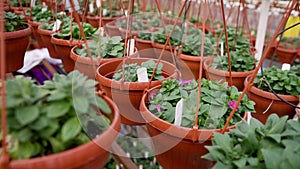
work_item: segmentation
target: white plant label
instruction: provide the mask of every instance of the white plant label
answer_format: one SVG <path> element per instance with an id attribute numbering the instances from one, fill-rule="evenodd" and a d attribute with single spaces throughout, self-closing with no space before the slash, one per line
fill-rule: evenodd
<path id="1" fill-rule="evenodd" d="M 138 82 L 148 82 L 149 81 L 148 78 L 147 69 L 144 67 L 140 67 L 142 68 L 137 69 Z"/>
<path id="2" fill-rule="evenodd" d="M 134 39 L 129 39 L 127 44 L 129 44 L 129 49 L 127 46 L 127 52 L 129 56 L 133 54 L 134 53 L 135 41 Z"/>
<path id="3" fill-rule="evenodd" d="M 94 11 L 94 5 L 95 4 L 91 3 L 89 5 L 89 12 L 93 13 Z"/>
<path id="4" fill-rule="evenodd" d="M 96 4 L 99 9 L 102 5 L 102 1 L 100 0 L 96 0 Z"/>
<path id="5" fill-rule="evenodd" d="M 58 19 L 57 19 L 54 24 L 52 31 L 54 31 L 54 32 L 59 30 L 60 28 L 60 26 L 62 22 Z"/>
<path id="6" fill-rule="evenodd" d="M 128 11 L 126 9 L 125 12 L 124 11 L 126 18 L 128 15 Z"/>
<path id="7" fill-rule="evenodd" d="M 65 9 L 70 10 L 68 11 L 73 12 L 70 0 L 66 0 L 65 5 Z M 80 8 L 78 0 L 73 0 L 74 6 L 75 6 L 75 10 L 78 11 Z"/>
<path id="8" fill-rule="evenodd" d="M 283 72 L 284 70 L 288 70 L 289 72 L 291 65 L 287 63 L 283 63 L 282 66 L 281 70 L 282 68 Z"/>
<path id="9" fill-rule="evenodd" d="M 35 5 L 36 0 L 31 0 L 31 4 L 30 2 L 31 7 L 34 7 Z"/>
<path id="10" fill-rule="evenodd" d="M 42 14 L 43 13 L 47 11 L 47 7 L 43 7 L 41 10 Z"/>
<path id="11" fill-rule="evenodd" d="M 177 102 L 175 110 L 175 118 L 174 125 L 180 126 L 181 125 L 182 117 L 183 102 L 183 99 L 181 99 Z"/>
<path id="12" fill-rule="evenodd" d="M 220 44 L 221 48 L 221 52 L 220 55 L 223 56 L 224 54 L 224 44 L 222 40 Z"/>
<path id="13" fill-rule="evenodd" d="M 108 10 L 107 9 L 103 9 L 102 11 L 102 15 L 105 16 L 108 14 Z"/>
<path id="14" fill-rule="evenodd" d="M 102 27 L 100 27 L 99 30 L 100 35 L 103 36 L 104 36 L 104 28 Z"/>

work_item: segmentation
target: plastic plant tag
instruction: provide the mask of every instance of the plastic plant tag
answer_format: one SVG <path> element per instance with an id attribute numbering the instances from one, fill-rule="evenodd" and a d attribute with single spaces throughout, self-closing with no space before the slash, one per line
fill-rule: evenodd
<path id="1" fill-rule="evenodd" d="M 91 3 L 89 5 L 89 12 L 93 13 L 94 11 L 94 5 L 95 4 Z"/>
<path id="2" fill-rule="evenodd" d="M 224 44 L 222 40 L 220 43 L 221 48 L 221 52 L 220 55 L 223 56 L 224 54 Z"/>
<path id="3" fill-rule="evenodd" d="M 139 68 L 137 70 L 138 82 L 148 82 L 149 81 L 148 78 L 147 69 L 144 67 Z"/>
<path id="4" fill-rule="evenodd" d="M 96 4 L 99 9 L 102 5 L 102 0 L 96 0 Z"/>
<path id="5" fill-rule="evenodd" d="M 129 39 L 127 44 L 130 44 L 128 45 L 129 47 L 129 54 L 128 51 L 128 46 L 127 48 L 127 52 L 129 56 L 133 54 L 134 53 L 135 41 L 134 39 Z"/>
<path id="6" fill-rule="evenodd" d="M 247 114 L 247 123 L 250 124 L 250 121 L 252 117 L 251 112 L 246 112 Z"/>
<path id="7" fill-rule="evenodd" d="M 183 102 L 183 99 L 181 99 L 177 102 L 175 110 L 175 118 L 174 125 L 180 126 L 181 125 L 182 117 Z"/>
<path id="8" fill-rule="evenodd" d="M 41 10 L 42 14 L 43 13 L 47 11 L 47 5 L 45 8 L 44 6 Z"/>
<path id="9" fill-rule="evenodd" d="M 60 28 L 60 26 L 62 22 L 58 19 L 57 19 L 54 24 L 53 29 L 52 27 L 52 31 L 54 31 L 54 32 L 59 30 Z"/>
<path id="10" fill-rule="evenodd" d="M 288 70 L 289 72 L 291 65 L 287 63 L 283 63 L 282 66 L 281 70 L 282 68 L 283 72 L 284 70 Z"/>
<path id="11" fill-rule="evenodd" d="M 128 15 L 128 11 L 126 9 L 125 12 L 124 11 L 126 18 Z"/>
<path id="12" fill-rule="evenodd" d="M 36 0 L 31 0 L 30 5 L 32 7 L 36 6 L 35 5 Z"/>
<path id="13" fill-rule="evenodd" d="M 100 34 L 103 38 L 104 34 L 104 28 L 102 27 L 100 27 L 98 31 L 99 31 Z"/>
<path id="14" fill-rule="evenodd" d="M 139 169 L 143 169 L 143 165 L 139 165 Z"/>
<path id="15" fill-rule="evenodd" d="M 107 9 L 103 9 L 102 11 L 102 15 L 105 16 L 108 14 L 108 10 Z"/>
<path id="16" fill-rule="evenodd" d="M 65 9 L 66 9 L 71 12 L 73 12 L 70 0 L 66 0 L 65 3 Z M 78 11 L 80 8 L 78 0 L 73 0 L 74 6 L 76 11 Z"/>

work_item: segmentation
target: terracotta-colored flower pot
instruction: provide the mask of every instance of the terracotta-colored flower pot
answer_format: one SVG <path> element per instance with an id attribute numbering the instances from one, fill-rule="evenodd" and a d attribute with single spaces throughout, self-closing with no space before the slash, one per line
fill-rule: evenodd
<path id="1" fill-rule="evenodd" d="M 85 144 L 72 149 L 66 150 L 66 151 L 55 154 L 39 157 L 34 158 L 26 160 L 21 160 L 11 161 L 9 165 L 10 169 L 71 169 L 98 169 L 103 167 L 107 161 L 109 154 L 108 150 L 109 150 L 112 144 L 117 137 L 120 130 L 120 120 L 119 111 L 115 104 L 107 96 L 102 96 L 109 105 L 113 112 L 107 116 L 111 119 L 111 123 L 110 127 L 91 141 Z"/>
<path id="2" fill-rule="evenodd" d="M 124 82 L 113 80 L 111 79 L 114 74 L 117 70 L 121 69 L 122 63 L 122 59 L 117 59 L 100 65 L 97 70 L 96 78 L 99 83 L 101 88 L 106 94 L 108 96 L 115 102 L 120 110 L 121 116 L 121 123 L 131 125 L 141 125 L 146 124 L 140 113 L 139 108 L 140 103 L 144 90 L 148 88 L 149 82 Z M 175 66 L 165 61 L 160 61 L 163 63 L 162 74 L 165 78 L 178 78 L 178 74 L 177 70 Z M 126 64 L 136 63 L 141 66 L 141 63 L 149 60 L 149 58 L 126 58 Z M 153 87 L 157 85 L 161 84 L 162 80 L 158 81 L 152 81 L 150 87 Z M 153 60 L 156 62 L 158 60 Z"/>
<path id="3" fill-rule="evenodd" d="M 51 38 L 51 43 L 54 45 L 56 52 L 62 60 L 63 65 L 66 72 L 70 72 L 74 70 L 75 64 L 74 60 L 72 60 L 70 56 L 71 50 L 73 47 L 81 43 L 77 39 L 76 41 L 72 40 L 74 41 L 60 39 L 53 36 Z"/>
<path id="4" fill-rule="evenodd" d="M 255 109 L 256 113 L 252 113 L 252 116 L 264 123 L 265 123 L 267 118 L 270 114 L 275 113 L 280 117 L 286 115 L 288 115 L 290 119 L 294 116 L 295 112 L 294 108 L 278 99 L 273 93 L 261 90 L 256 87 L 251 85 L 248 89 L 248 96 L 251 100 L 255 102 Z M 299 101 L 297 97 L 290 95 L 286 95 L 278 94 L 279 96 L 285 100 L 290 102 L 296 105 L 300 102 Z M 245 80 L 245 85 L 248 84 L 248 81 L 250 77 L 249 75 Z"/>
<path id="5" fill-rule="evenodd" d="M 292 49 L 286 49 L 279 47 L 276 50 L 277 58 L 278 56 L 278 61 L 282 63 L 286 63 L 293 64 L 295 59 L 296 59 L 297 55 L 297 51 Z"/>
<path id="6" fill-rule="evenodd" d="M 90 23 L 93 27 L 98 28 L 99 26 L 99 16 L 95 16 L 89 15 L 86 17 L 88 23 Z M 102 17 L 102 21 L 101 24 L 102 22 L 102 27 L 111 22 L 112 22 L 118 18 L 119 17 Z"/>
<path id="7" fill-rule="evenodd" d="M 118 26 L 115 25 L 115 21 L 112 22 L 108 23 L 107 23 L 104 28 L 105 28 L 105 29 L 108 34 L 108 35 L 112 37 L 113 36 L 121 36 L 121 33 Z"/>
<path id="8" fill-rule="evenodd" d="M 38 44 L 39 49 L 40 48 L 44 48 L 45 46 L 43 42 L 39 33 L 37 32 L 39 25 L 43 24 L 43 22 L 35 22 L 28 20 L 28 24 L 30 24 L 32 29 L 33 35 L 32 33 L 33 37 L 32 38 L 36 40 Z"/>
<path id="9" fill-rule="evenodd" d="M 162 60 L 166 61 L 173 64 L 174 63 L 173 60 L 175 59 L 171 52 L 171 48 L 172 48 L 173 53 L 175 51 L 175 47 L 171 47 L 172 46 L 167 45 L 164 51 L 162 56 Z M 162 44 L 156 43 L 153 41 L 152 40 L 152 45 L 155 55 L 154 57 L 158 59 L 162 51 L 164 45 Z"/>
<path id="10" fill-rule="evenodd" d="M 96 75 L 96 70 L 100 64 L 103 64 L 116 59 L 121 59 L 119 58 L 92 58 L 92 61 L 91 59 L 87 57 L 79 56 L 75 51 L 78 46 L 74 46 L 71 51 L 70 58 L 75 62 L 75 66 L 74 69 L 78 70 L 82 73 L 86 75 L 91 79 L 95 79 Z M 138 56 L 137 50 L 136 48 L 134 54 L 129 56 L 129 57 L 133 58 L 137 58 Z M 93 66 L 93 65 L 95 65 L 95 72 Z"/>
<path id="11" fill-rule="evenodd" d="M 40 26 L 39 26 L 37 31 L 41 38 L 44 44 L 48 50 L 51 57 L 56 59 L 60 59 L 59 55 L 57 54 L 55 49 L 54 44 L 51 43 L 51 34 L 55 33 L 53 31 L 41 29 Z"/>
<path id="12" fill-rule="evenodd" d="M 229 82 L 230 80 L 229 72 L 227 71 L 212 68 L 210 62 L 213 60 L 206 60 L 204 63 L 204 68 L 207 80 L 208 79 L 213 80 L 217 80 L 223 82 Z M 240 72 L 231 72 L 232 80 L 232 85 L 236 86 L 240 92 L 242 89 L 243 91 L 245 78 L 253 73 L 253 69 L 252 71 Z"/>
<path id="13" fill-rule="evenodd" d="M 5 54 L 6 62 L 5 60 L 6 67 L 5 71 L 8 72 L 14 72 L 18 70 L 23 67 L 24 57 L 30 41 L 30 36 L 32 32 L 30 26 L 28 25 L 29 26 L 25 29 L 21 30 L 12 32 L 6 32 L 4 33 L 5 43 Z"/>
<path id="14" fill-rule="evenodd" d="M 145 40 L 137 38 L 135 38 L 135 45 L 138 50 L 138 52 L 140 56 L 140 57 L 147 58 L 156 58 L 154 57 L 156 54 L 154 52 L 152 45 L 152 41 L 150 40 Z"/>
<path id="15" fill-rule="evenodd" d="M 222 129 L 196 129 L 183 127 L 174 125 L 159 118 L 150 112 L 147 107 L 148 98 L 150 93 L 159 90 L 162 86 L 157 86 L 144 93 L 141 101 L 140 108 L 141 113 L 146 122 L 147 128 L 152 140 L 152 144 L 154 147 L 154 152 L 158 162 L 165 168 L 170 169 L 209 169 L 213 166 L 213 162 L 205 159 L 202 159 L 201 156 L 206 154 L 209 151 L 204 147 L 212 144 L 211 139 L 214 132 L 221 132 Z M 227 131 L 236 126 L 231 126 L 226 129 Z"/>
<path id="16" fill-rule="evenodd" d="M 185 80 L 194 79 L 198 79 L 199 77 L 199 73 L 201 57 L 200 56 L 196 56 L 186 55 L 181 53 L 177 55 L 178 59 L 177 60 L 178 69 L 180 70 L 182 78 Z M 213 60 L 213 57 L 203 57 L 203 61 L 202 63 L 207 60 Z M 206 76 L 203 69 L 202 73 L 202 77 L 205 78 Z"/>

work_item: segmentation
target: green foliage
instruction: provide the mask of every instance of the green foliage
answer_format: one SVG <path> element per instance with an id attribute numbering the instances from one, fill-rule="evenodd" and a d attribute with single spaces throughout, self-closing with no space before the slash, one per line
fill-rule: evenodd
<path id="1" fill-rule="evenodd" d="M 226 168 L 239 168 L 243 169 L 247 168 L 258 169 L 283 169 L 287 168 L 292 169 L 296 169 L 300 167 L 300 144 L 299 146 L 300 138 L 300 121 L 287 120 L 287 116 L 279 118 L 276 114 L 271 114 L 268 118 L 266 124 L 264 125 L 253 117 L 248 125 L 245 121 L 237 124 L 235 129 L 223 134 L 218 133 L 214 133 L 214 137 L 212 140 L 212 146 L 205 146 L 210 152 L 202 157 L 217 162 L 213 169 Z"/>
<path id="2" fill-rule="evenodd" d="M 37 22 L 49 22 L 51 19 L 51 10 L 48 8 L 47 8 L 47 6 L 46 7 L 41 5 L 36 5 L 38 6 L 34 6 L 32 9 L 31 14 L 33 16 L 32 21 Z M 46 8 L 48 9 L 47 10 L 43 12 L 42 11 L 43 8 Z M 30 9 L 29 11 L 26 12 L 29 13 L 30 13 Z"/>
<path id="3" fill-rule="evenodd" d="M 190 31 L 189 32 L 185 34 L 184 40 L 182 46 L 182 53 L 185 54 L 195 56 L 200 56 L 201 54 L 202 36 L 202 31 L 196 28 L 190 27 L 188 31 Z M 211 56 L 213 52 L 213 46 L 214 46 L 211 40 L 210 39 L 210 35 L 206 34 L 204 36 L 204 56 Z"/>
<path id="4" fill-rule="evenodd" d="M 95 28 L 91 25 L 87 23 L 81 23 L 83 28 L 84 33 L 87 39 L 89 39 L 97 32 L 97 28 Z M 70 26 L 65 26 L 67 27 L 63 27 L 62 31 L 58 33 L 54 33 L 53 36 L 66 40 L 69 40 L 70 38 L 71 33 Z M 80 30 L 78 24 L 76 23 L 72 23 L 72 38 L 76 40 L 82 40 L 82 35 L 80 34 Z"/>
<path id="5" fill-rule="evenodd" d="M 151 32 L 142 32 L 138 34 L 138 38 L 144 40 L 151 40 L 152 34 Z"/>
<path id="6" fill-rule="evenodd" d="M 89 134 L 95 130 L 89 132 L 89 126 L 93 125 L 98 135 L 109 126 L 109 120 L 104 116 L 99 114 L 98 107 L 101 111 L 110 114 L 111 110 L 105 101 L 101 98 L 95 95 L 95 86 L 97 82 L 93 80 L 89 80 L 83 75 L 77 71 L 73 71 L 66 76 L 55 74 L 52 82 L 47 80 L 43 86 L 38 86 L 30 79 L 20 76 L 6 81 L 7 91 L 7 118 L 9 145 L 9 150 L 10 157 L 15 160 L 47 155 L 63 151 L 85 143 L 89 141 L 89 137 L 85 134 L 84 129 L 93 139 L 96 135 Z"/>
<path id="7" fill-rule="evenodd" d="M 230 52 L 231 64 L 231 70 L 234 72 L 243 72 L 250 71 L 254 69 L 256 64 L 256 60 L 254 56 L 249 54 L 249 51 L 241 50 L 236 50 L 238 51 L 234 51 Z M 213 63 L 212 66 L 213 68 L 223 70 L 228 71 L 228 59 L 227 55 L 225 56 L 220 56 L 215 58 Z"/>
<path id="8" fill-rule="evenodd" d="M 20 5 L 18 0 L 9 0 L 8 2 L 14 7 L 19 7 Z M 20 2 L 22 3 L 22 7 L 30 7 L 30 1 L 26 0 L 21 0 Z M 35 1 L 35 5 L 38 5 L 40 2 L 41 1 Z"/>
<path id="9" fill-rule="evenodd" d="M 299 48 L 300 44 L 300 39 L 298 38 L 282 37 L 282 38 L 280 42 L 280 47 L 282 47 L 286 49 L 292 49 L 297 50 L 295 49 Z"/>
<path id="10" fill-rule="evenodd" d="M 17 15 L 11 12 L 5 12 L 5 32 L 11 32 L 24 29 L 28 27 L 25 23 L 27 22 L 23 19 L 23 16 Z"/>
<path id="11" fill-rule="evenodd" d="M 269 83 L 271 87 L 276 93 L 286 95 L 293 95 L 297 97 L 300 93 L 300 85 L 299 70 L 299 66 L 292 66 L 290 71 L 286 70 L 282 70 L 276 66 L 272 66 L 272 67 L 264 69 L 264 75 L 266 79 Z M 261 73 L 259 73 L 255 79 L 254 82 L 255 86 L 262 90 L 271 92 L 271 91 L 268 86 L 264 81 Z"/>
<path id="12" fill-rule="evenodd" d="M 125 64 L 124 71 L 124 81 L 129 82 L 137 82 L 138 80 L 137 74 L 137 70 L 142 67 L 145 67 L 147 70 L 148 78 L 150 79 L 156 65 L 156 64 L 153 60 L 149 60 L 147 61 L 140 64 L 142 65 L 135 64 L 137 63 L 129 64 L 130 65 Z M 163 64 L 161 63 L 159 63 L 156 71 L 154 76 L 154 80 L 160 80 L 164 78 L 162 75 L 162 70 Z M 121 80 L 122 78 L 122 69 L 118 69 L 120 70 L 116 71 L 113 77 L 114 80 Z"/>
<path id="13" fill-rule="evenodd" d="M 175 110 L 176 105 L 180 99 L 184 99 L 183 105 L 183 109 L 182 120 L 181 126 L 186 127 L 193 127 L 194 119 L 196 111 L 197 93 L 197 89 L 198 85 L 195 80 L 181 81 L 168 79 L 162 83 L 162 87 L 160 89 L 157 93 L 150 93 L 149 110 L 154 114 L 160 118 L 174 124 Z M 204 79 L 202 79 L 201 88 L 201 95 L 199 107 L 198 122 L 199 128 L 212 129 L 219 128 L 223 127 L 236 101 L 239 98 L 240 94 L 235 86 L 228 87 L 228 83 L 221 83 Z M 245 95 L 240 105 L 232 120 L 231 119 L 230 124 L 234 124 L 241 120 L 244 112 L 253 112 L 255 103 L 247 98 Z"/>
<path id="14" fill-rule="evenodd" d="M 161 27 L 162 26 L 162 22 L 160 18 L 155 16 L 152 16 L 150 19 L 149 23 L 148 24 L 153 27 Z"/>
<path id="15" fill-rule="evenodd" d="M 147 30 L 148 28 L 149 27 L 142 22 L 137 20 L 133 20 L 131 24 L 131 29 L 132 31 L 136 31 Z M 123 29 L 127 29 L 127 19 L 123 19 L 121 20 L 116 22 L 116 25 L 122 28 Z M 130 26 L 129 24 L 128 26 Z"/>
<path id="16" fill-rule="evenodd" d="M 100 49 L 98 46 L 99 46 L 98 38 L 92 41 L 89 41 L 88 43 L 88 47 L 89 47 L 93 57 L 97 58 L 98 56 L 98 50 L 100 50 L 101 59 L 102 58 L 121 58 L 124 54 L 124 44 L 120 36 L 114 36 L 112 37 L 101 37 L 101 45 Z M 76 48 L 76 53 L 81 56 L 85 57 L 89 57 L 88 56 L 85 43 L 84 45 L 83 43 L 82 48 Z"/>
<path id="17" fill-rule="evenodd" d="M 70 22 L 71 18 L 67 16 L 57 15 L 57 19 L 58 19 L 63 22 L 61 23 L 60 27 L 60 30 L 65 29 L 70 26 Z M 39 26 L 41 29 L 48 30 L 52 31 L 54 26 L 55 21 L 54 21 L 50 23 L 45 23 Z"/>
<path id="18" fill-rule="evenodd" d="M 164 29 L 161 28 L 159 31 L 153 33 L 152 36 L 152 40 L 154 40 L 154 42 L 161 44 L 165 44 L 167 39 L 167 37 L 168 34 L 169 35 L 173 27 L 173 25 L 167 25 L 166 27 L 167 36 L 166 34 L 165 35 Z M 170 42 L 171 46 L 176 46 L 180 45 L 180 40 L 181 34 L 182 32 L 180 27 L 176 25 L 174 31 L 171 36 L 170 38 Z"/>

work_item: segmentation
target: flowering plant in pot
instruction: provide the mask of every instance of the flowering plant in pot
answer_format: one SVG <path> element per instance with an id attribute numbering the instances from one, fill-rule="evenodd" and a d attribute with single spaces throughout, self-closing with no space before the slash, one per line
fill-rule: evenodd
<path id="1" fill-rule="evenodd" d="M 177 57 L 179 58 L 177 63 L 181 71 L 183 79 L 198 79 L 199 73 L 200 61 L 202 38 L 202 31 L 192 26 L 189 26 L 183 36 L 182 47 L 182 49 L 177 53 Z M 204 57 L 203 61 L 212 59 L 214 42 L 209 34 L 204 34 L 204 51 L 203 55 Z"/>
<path id="2" fill-rule="evenodd" d="M 240 93 L 235 86 L 229 87 L 227 82 L 223 83 L 207 80 L 203 78 L 202 83 L 198 117 L 198 121 L 195 122 L 196 105 L 198 99 L 197 90 L 198 84 L 195 80 L 179 81 L 169 79 L 163 82 L 161 86 L 154 87 L 145 94 L 143 96 L 140 108 L 146 121 L 148 131 L 152 139 L 156 156 L 159 162 L 163 167 L 170 168 L 198 168 L 207 168 L 213 165 L 211 162 L 198 158 L 208 152 L 203 146 L 211 144 L 211 138 L 214 131 L 221 132 L 221 128 L 223 128 L 227 118 L 235 105 L 236 101 L 239 97 Z M 229 124 L 233 125 L 242 120 L 243 112 L 253 111 L 255 103 L 244 96 L 240 105 Z M 183 98 L 182 109 L 182 113 L 181 118 L 176 118 L 176 109 L 178 102 Z M 195 123 L 197 123 L 198 128 L 192 128 Z"/>
<path id="3" fill-rule="evenodd" d="M 15 14 L 11 12 L 5 12 L 5 25 L 4 27 L 5 31 L 4 35 L 5 39 L 5 50 L 6 64 L 5 62 L 6 68 L 5 72 L 12 72 L 16 71 L 21 68 L 22 68 L 23 64 L 24 56 L 29 44 L 30 36 L 32 32 L 30 27 L 23 18 L 24 17 Z"/>
<path id="4" fill-rule="evenodd" d="M 244 121 L 237 124 L 235 129 L 229 131 L 223 134 L 218 133 L 214 133 L 214 137 L 212 140 L 212 146 L 205 146 L 209 151 L 209 153 L 202 157 L 206 159 L 214 161 L 216 163 L 213 169 L 230 168 L 257 168 L 261 169 L 268 168 L 299 168 L 300 165 L 298 160 L 300 157 L 299 149 L 300 133 L 299 135 L 300 127 L 300 121 L 287 120 L 288 116 L 279 117 L 275 114 L 271 114 L 268 118 L 265 125 L 254 118 L 250 119 L 250 124 Z"/>
<path id="5" fill-rule="evenodd" d="M 289 70 L 282 70 L 275 66 L 268 68 L 264 69 L 263 74 L 259 73 L 254 80 L 254 84 L 249 87 L 248 91 L 248 95 L 251 99 L 257 103 L 255 107 L 255 113 L 253 113 L 253 116 L 265 124 L 267 118 L 270 114 L 275 113 L 281 116 L 288 115 L 291 119 L 295 113 L 294 108 L 293 107 L 285 103 L 274 95 L 272 92 L 272 89 L 280 97 L 285 100 L 293 104 L 297 105 L 299 101 L 298 96 L 300 93 L 300 84 L 299 73 L 298 71 L 300 66 L 299 65 Z M 249 83 L 248 82 L 249 77 L 245 80 L 245 84 Z"/>
<path id="6" fill-rule="evenodd" d="M 279 43 L 279 45 L 276 49 L 276 53 L 278 61 L 282 63 L 286 63 L 293 64 L 295 59 L 297 58 L 298 51 L 300 46 L 300 42 L 299 38 L 292 38 L 282 37 Z"/>
<path id="7" fill-rule="evenodd" d="M 91 52 L 93 59 L 91 60 L 88 55 L 86 45 L 84 44 L 81 46 L 76 46 L 72 48 L 70 57 L 76 62 L 75 69 L 77 69 L 81 72 L 85 74 L 90 78 L 91 78 L 95 79 L 95 75 L 96 73 L 93 68 L 93 64 L 97 66 L 97 67 L 102 63 L 104 63 L 116 58 L 120 58 L 123 57 L 124 53 L 124 42 L 123 42 L 121 37 L 119 36 L 115 36 L 111 37 L 107 37 L 93 38 L 93 40 L 88 42 L 88 46 Z M 101 42 L 98 41 L 101 39 Z M 100 57 L 99 55 L 100 52 Z"/>
<path id="8" fill-rule="evenodd" d="M 254 69 L 256 64 L 256 60 L 253 54 L 249 45 L 249 40 L 243 36 L 235 36 L 235 29 L 231 28 L 228 31 L 228 38 L 230 54 L 231 67 L 232 85 L 235 85 L 241 91 L 244 87 L 244 81 L 246 77 L 252 73 Z M 228 53 L 224 56 L 219 56 L 214 58 L 213 62 L 209 61 L 204 61 L 204 66 L 206 77 L 212 80 L 220 80 L 230 82 L 230 74 L 228 70 L 229 65 L 228 60 Z M 221 37 L 225 40 L 225 36 Z M 241 31 L 237 34 L 242 33 Z"/>
<path id="9" fill-rule="evenodd" d="M 118 110 L 111 100 L 105 97 L 96 95 L 95 85 L 97 82 L 88 79 L 77 71 L 68 74 L 67 76 L 63 75 L 55 74 L 52 81 L 45 81 L 44 86 L 38 86 L 30 79 L 20 76 L 6 81 L 7 85 L 7 119 L 9 144 L 8 151 L 13 161 L 10 162 L 10 168 L 53 168 L 53 164 L 58 168 L 96 168 L 103 167 L 107 159 L 109 154 L 108 150 L 115 138 L 120 128 L 120 123 L 118 114 Z M 63 163 L 59 162 L 63 159 Z M 93 141 L 88 138 L 91 137 Z"/>
<path id="10" fill-rule="evenodd" d="M 81 33 L 80 35 L 79 25 L 76 23 L 72 23 L 72 26 L 66 27 L 65 27 L 59 32 L 52 34 L 51 41 L 54 44 L 56 51 L 59 55 L 62 60 L 64 67 L 64 69 L 68 72 L 74 70 L 75 63 L 70 57 L 71 50 L 74 46 L 79 45 L 83 43 Z M 87 23 L 79 23 L 82 24 L 82 25 L 84 33 L 87 39 L 91 39 L 92 36 L 97 33 L 97 28 L 95 28 L 89 24 Z"/>
<path id="11" fill-rule="evenodd" d="M 122 59 L 116 59 L 106 63 L 100 65 L 97 70 L 96 78 L 99 82 L 101 89 L 111 98 L 116 102 L 121 111 L 121 122 L 125 124 L 134 125 L 141 125 L 145 123 L 140 113 L 139 108 L 141 98 L 144 90 L 148 87 L 152 87 L 160 84 L 163 79 L 170 78 L 178 78 L 178 71 L 175 66 L 162 60 L 159 64 L 157 59 L 143 58 L 124 58 Z M 156 72 L 154 77 L 156 78 L 149 82 L 145 80 L 141 81 L 142 80 L 137 81 L 138 79 L 137 72 L 144 69 L 147 74 L 145 78 L 149 78 L 153 72 L 156 65 L 158 63 Z M 124 73 L 124 79 L 122 78 Z"/>

